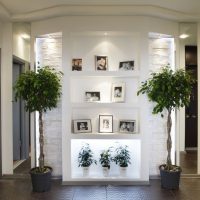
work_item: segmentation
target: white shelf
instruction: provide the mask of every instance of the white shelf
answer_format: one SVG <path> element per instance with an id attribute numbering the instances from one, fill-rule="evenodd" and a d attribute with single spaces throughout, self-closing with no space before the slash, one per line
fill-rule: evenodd
<path id="1" fill-rule="evenodd" d="M 140 73 L 139 72 L 138 70 L 135 70 L 131 71 L 74 71 L 70 72 L 70 77 L 117 77 L 134 78 L 138 78 Z"/>
<path id="2" fill-rule="evenodd" d="M 139 108 L 139 104 L 135 103 L 114 103 L 110 102 L 106 103 L 88 102 L 83 102 L 85 103 L 71 103 L 71 107 L 74 108 Z"/>
<path id="3" fill-rule="evenodd" d="M 131 133 L 133 134 L 127 133 L 121 133 L 117 132 L 111 133 L 102 133 L 94 132 L 92 133 L 71 133 L 71 139 L 141 139 L 141 134 L 137 133 Z"/>

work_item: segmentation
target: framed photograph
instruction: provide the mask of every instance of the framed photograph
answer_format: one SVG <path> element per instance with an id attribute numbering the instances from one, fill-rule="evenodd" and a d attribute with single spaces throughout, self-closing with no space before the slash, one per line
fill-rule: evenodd
<path id="1" fill-rule="evenodd" d="M 99 132 L 102 133 L 112 133 L 113 131 L 113 116 L 111 115 L 99 115 Z"/>
<path id="2" fill-rule="evenodd" d="M 113 83 L 112 86 L 112 102 L 124 102 L 125 100 L 125 83 L 121 82 L 123 83 Z"/>
<path id="3" fill-rule="evenodd" d="M 72 59 L 72 71 L 82 71 L 82 59 L 80 58 L 76 58 Z"/>
<path id="4" fill-rule="evenodd" d="M 85 94 L 85 101 L 88 102 L 99 102 L 100 100 L 100 92 L 98 91 L 99 92 L 93 91 L 86 91 Z"/>
<path id="5" fill-rule="evenodd" d="M 108 57 L 106 56 L 95 56 L 95 66 L 97 71 L 107 71 L 108 69 Z"/>
<path id="6" fill-rule="evenodd" d="M 91 121 L 90 119 L 79 119 L 77 120 L 73 120 L 74 129 L 74 133 L 90 133 L 92 132 L 92 128 Z"/>
<path id="7" fill-rule="evenodd" d="M 122 133 L 136 133 L 136 120 L 120 120 L 119 123 L 119 132 Z"/>
<path id="8" fill-rule="evenodd" d="M 124 62 L 120 62 L 119 65 L 119 70 L 124 71 L 129 71 L 134 70 L 134 61 L 122 61 Z"/>

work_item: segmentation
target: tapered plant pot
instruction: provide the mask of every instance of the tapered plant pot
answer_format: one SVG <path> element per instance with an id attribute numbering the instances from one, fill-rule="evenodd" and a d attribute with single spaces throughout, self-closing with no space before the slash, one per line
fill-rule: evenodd
<path id="1" fill-rule="evenodd" d="M 84 178 L 85 176 L 89 176 L 89 167 L 82 167 L 83 174 Z"/>
<path id="2" fill-rule="evenodd" d="M 181 172 L 181 168 L 176 166 L 173 166 L 178 169 L 175 171 L 169 171 L 164 169 L 165 167 L 165 165 L 160 165 L 159 167 L 161 179 L 161 187 L 165 189 L 179 189 L 180 178 Z"/>
<path id="3" fill-rule="evenodd" d="M 103 175 L 104 177 L 108 177 L 109 176 L 110 168 L 108 167 L 102 167 Z"/>
<path id="4" fill-rule="evenodd" d="M 30 171 L 31 178 L 32 182 L 33 192 L 45 192 L 50 190 L 51 186 L 51 180 L 52 168 L 50 167 L 46 167 L 48 170 L 46 172 L 42 173 L 35 172 L 36 170 L 36 168 L 32 168 Z"/>
<path id="5" fill-rule="evenodd" d="M 120 172 L 120 176 L 126 176 L 127 174 L 127 167 L 122 167 L 120 166 L 119 168 Z"/>

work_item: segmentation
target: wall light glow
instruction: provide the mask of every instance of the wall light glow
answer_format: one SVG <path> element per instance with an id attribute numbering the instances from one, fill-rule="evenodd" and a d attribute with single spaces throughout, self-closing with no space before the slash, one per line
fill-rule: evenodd
<path id="1" fill-rule="evenodd" d="M 184 39 L 189 37 L 189 35 L 187 34 L 181 34 L 179 37 L 179 38 Z"/>

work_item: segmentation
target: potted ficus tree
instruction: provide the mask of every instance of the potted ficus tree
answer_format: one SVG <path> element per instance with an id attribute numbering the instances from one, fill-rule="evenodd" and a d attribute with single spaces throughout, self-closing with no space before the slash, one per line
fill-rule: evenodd
<path id="1" fill-rule="evenodd" d="M 103 173 L 103 175 L 107 177 L 109 175 L 110 165 L 110 164 L 112 160 L 111 149 L 113 147 L 111 147 L 107 149 L 102 151 L 100 155 L 100 157 L 99 161 L 102 167 Z"/>
<path id="2" fill-rule="evenodd" d="M 168 189 L 178 189 L 179 185 L 181 169 L 180 166 L 172 165 L 171 154 L 171 149 L 172 145 L 171 134 L 172 121 L 171 116 L 172 111 L 181 107 L 187 106 L 189 104 L 191 91 L 192 91 L 192 84 L 194 83 L 194 79 L 187 73 L 181 69 L 174 71 L 168 66 L 162 68 L 160 72 L 155 73 L 155 72 L 151 74 L 151 78 L 143 82 L 137 94 L 146 94 L 149 100 L 150 101 L 154 102 L 153 112 L 151 113 L 156 114 L 160 113 L 163 118 L 163 111 L 167 111 L 167 120 L 166 125 L 168 138 L 167 139 L 167 158 L 166 163 L 159 166 L 161 178 L 161 187 Z"/>
<path id="3" fill-rule="evenodd" d="M 130 152 L 128 149 L 128 146 L 126 145 L 124 146 L 120 146 L 115 149 L 115 154 L 113 158 L 112 158 L 116 165 L 117 164 L 120 168 L 120 174 L 121 176 L 125 176 L 126 174 L 128 165 L 131 164 L 130 159 L 131 161 Z"/>
<path id="4" fill-rule="evenodd" d="M 84 144 L 79 152 L 78 157 L 78 165 L 79 163 L 78 167 L 82 167 L 83 172 L 83 176 L 88 176 L 89 174 L 89 168 L 93 163 L 97 164 L 97 162 L 94 158 L 94 157 L 93 153 L 88 143 Z"/>
<path id="5" fill-rule="evenodd" d="M 61 85 L 60 81 L 61 81 L 62 72 L 57 72 L 53 67 L 45 66 L 46 67 L 38 68 L 37 72 L 33 71 L 28 71 L 20 75 L 16 82 L 14 87 L 15 95 L 15 99 L 22 98 L 25 102 L 25 107 L 27 111 L 32 112 L 39 111 L 39 137 L 40 149 L 39 162 L 39 166 L 31 169 L 30 172 L 32 180 L 33 191 L 37 192 L 41 192 L 48 191 L 51 185 L 51 178 L 52 168 L 48 166 L 45 166 L 44 157 L 44 141 L 43 118 L 43 113 L 56 107 L 61 95 Z"/>

